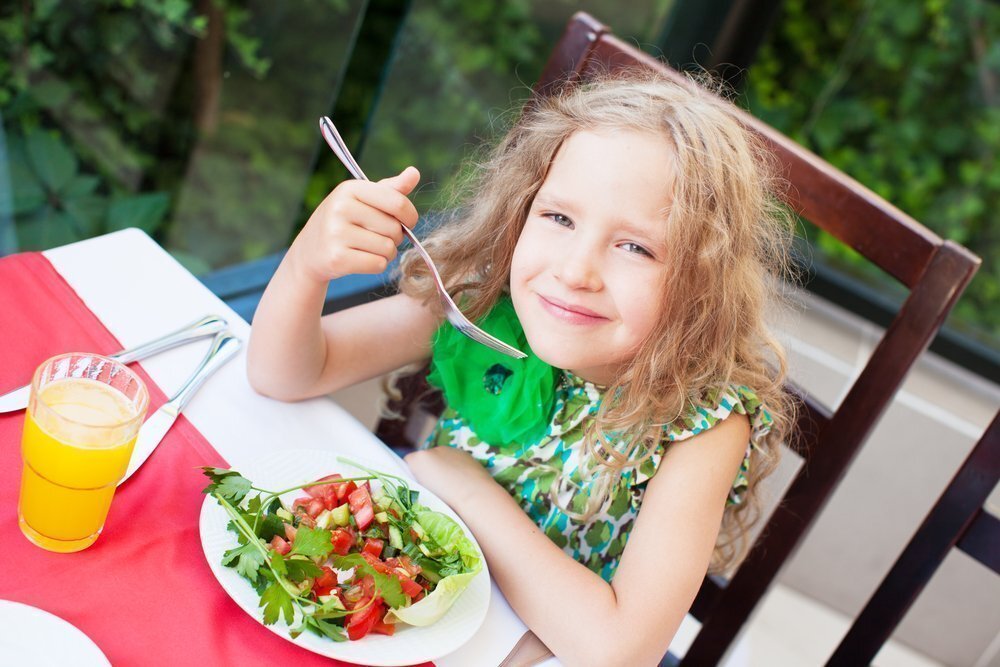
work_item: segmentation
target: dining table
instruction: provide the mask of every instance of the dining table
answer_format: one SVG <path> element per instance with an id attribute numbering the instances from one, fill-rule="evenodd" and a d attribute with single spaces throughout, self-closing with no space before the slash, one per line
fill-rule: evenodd
<path id="1" fill-rule="evenodd" d="M 128 348 L 149 341 L 209 314 L 221 316 L 244 345 L 236 357 L 211 376 L 186 407 L 174 429 L 188 444 L 171 442 L 172 432 L 131 480 L 118 489 L 104 533 L 88 551 L 103 548 L 109 555 L 101 561 L 101 551 L 87 556 L 95 562 L 82 570 L 74 554 L 51 554 L 28 544 L 15 527 L 16 488 L 20 461 L 13 453 L 19 442 L 0 442 L 9 473 L 0 475 L 0 526 L 3 542 L 18 549 L 0 553 L 0 567 L 9 569 L 0 579 L 0 600 L 49 611 L 89 636 L 112 664 L 172 664 L 179 642 L 194 650 L 202 642 L 214 660 L 230 660 L 235 653 L 210 653 L 244 644 L 303 665 L 316 656 L 291 642 L 278 640 L 222 593 L 198 544 L 159 546 L 170 560 L 180 548 L 194 550 L 198 556 L 185 552 L 184 569 L 159 585 L 176 589 L 160 596 L 160 603 L 140 599 L 144 588 L 158 586 L 149 573 L 136 554 L 147 533 L 158 530 L 143 513 L 156 512 L 164 534 L 163 540 L 198 542 L 197 512 L 202 502 L 196 465 L 224 465 L 237 470 L 285 450 L 321 450 L 355 457 L 388 472 L 413 479 L 405 461 L 330 397 L 283 403 L 257 393 L 249 384 L 244 356 L 251 326 L 145 232 L 132 227 L 45 251 L 21 265 L 0 257 L 0 307 L 23 311 L 0 313 L 0 345 L 5 333 L 20 339 L 48 336 L 44 328 L 57 329 L 68 340 L 101 340 L 98 346 Z M 432 662 L 441 667 L 554 666 L 560 664 L 519 618 L 493 581 L 483 622 L 467 642 Z M 162 352 L 137 363 L 162 401 L 182 386 L 209 346 L 208 338 Z M 17 440 L 21 418 L 0 414 L 0 439 Z M 696 631 L 689 616 L 671 647 L 683 648 Z M 79 301 L 54 319 L 49 299 Z M 124 605 L 112 628 L 105 617 L 110 605 Z M 20 385 L 0 372 L 0 394 Z M 44 359 L 16 359 L 20 368 L 30 369 Z M 103 329 L 104 338 L 80 339 L 91 329 Z M 181 597 L 190 609 L 168 610 Z M 12 359 L 0 346 L 0 355 L 7 367 Z M 186 597 L 186 580 L 191 580 L 190 602 Z M 86 350 L 110 355 L 114 349 Z M 22 571 L 20 576 L 11 575 L 9 567 Z M 108 580 L 88 585 L 91 578 Z"/>
<path id="2" fill-rule="evenodd" d="M 236 469 L 284 449 L 332 451 L 367 461 L 387 472 L 412 478 L 404 460 L 328 396 L 290 403 L 267 398 L 254 391 L 247 378 L 245 353 L 251 326 L 142 230 L 130 228 L 44 251 L 36 264 L 9 267 L 24 283 L 0 280 L 0 306 L 5 299 L 8 311 L 0 314 L 0 323 L 16 324 L 19 317 L 34 318 L 35 312 L 8 312 L 14 309 L 28 311 L 56 287 L 70 289 L 83 305 L 76 314 L 60 314 L 48 328 L 98 328 L 102 325 L 124 349 L 149 341 L 210 313 L 227 320 L 229 331 L 245 343 L 238 355 L 208 379 L 184 410 L 181 420 L 211 447 L 195 448 L 189 465 L 201 454 L 209 465 L 225 465 Z M 50 611 L 90 636 L 112 664 L 154 664 L 176 649 L 177 640 L 164 631 L 162 645 L 157 645 L 157 631 L 148 632 L 141 644 L 128 637 L 138 631 L 124 626 L 114 633 L 104 630 L 92 610 L 108 603 L 104 596 L 124 593 L 101 587 L 91 590 L 67 581 L 65 587 L 38 585 L 40 570 L 58 579 L 62 566 L 72 573 L 78 554 L 51 554 L 31 545 L 18 553 L 18 567 L 26 563 L 23 577 L 0 575 L 0 598 Z M 509 605 L 495 582 L 491 582 L 488 610 L 478 631 L 458 649 L 432 661 L 441 667 L 491 666 L 506 664 L 559 664 L 530 633 Z M 157 354 L 137 364 L 161 394 L 168 396 L 181 387 L 207 350 L 209 338 Z M 142 501 L 135 503 L 130 522 L 120 518 L 119 496 L 126 496 L 131 480 L 118 490 L 104 533 L 88 551 L 123 541 L 130 532 L 155 530 L 152 517 L 143 516 Z M 259 641 L 253 634 L 271 634 L 254 621 L 212 628 L 222 642 Z M 157 451 L 133 477 L 148 485 L 157 484 L 157 474 L 169 479 L 170 453 Z M 212 587 L 209 565 L 202 556 L 189 564 L 202 589 Z M 277 645 L 281 656 L 291 662 L 311 655 L 288 640 Z M 16 474 L 0 477 L 5 499 L 16 498 Z M 178 629 L 196 643 L 204 625 L 193 614 L 190 627 Z M 2 509 L 4 532 L 17 533 L 10 501 Z M 214 614 L 224 612 L 231 602 L 224 594 L 213 597 Z M 157 548 L 171 550 L 201 550 L 198 544 L 165 544 Z M 12 451 L 20 442 L 0 442 L 10 456 L 8 467 L 14 466 Z M 20 534 L 3 535 L 4 543 L 28 543 Z M 10 424 L 4 439 L 14 441 L 19 422 Z M 124 569 L 123 588 L 130 560 L 124 557 L 113 566 Z M 47 335 L 36 321 L 27 337 Z M 19 360 L 24 368 L 36 366 L 43 359 Z M 0 394 L 19 386 L 7 377 Z M 197 525 L 182 533 L 188 540 L 196 535 Z M 169 506 L 157 518 L 169 524 Z M 86 350 L 110 355 L 115 349 Z M 131 612 L 137 628 L 145 622 Z M 168 434 L 159 449 L 171 447 Z M 38 288 L 40 296 L 23 294 Z M 0 557 L 0 566 L 14 566 Z M 188 477 L 200 471 L 184 470 Z M 134 654 L 140 644 L 144 655 Z"/>

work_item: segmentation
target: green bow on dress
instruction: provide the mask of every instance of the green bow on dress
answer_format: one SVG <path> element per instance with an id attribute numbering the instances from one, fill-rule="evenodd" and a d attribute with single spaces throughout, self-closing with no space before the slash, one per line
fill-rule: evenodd
<path id="1" fill-rule="evenodd" d="M 541 360 L 531 351 L 509 296 L 504 295 L 492 310 L 476 324 L 492 335 L 528 354 L 526 359 L 514 359 L 469 339 L 446 322 L 436 331 L 428 382 L 442 390 L 448 405 L 467 421 L 475 434 L 485 442 L 498 447 L 534 443 L 546 434 L 552 412 L 558 371 Z"/>

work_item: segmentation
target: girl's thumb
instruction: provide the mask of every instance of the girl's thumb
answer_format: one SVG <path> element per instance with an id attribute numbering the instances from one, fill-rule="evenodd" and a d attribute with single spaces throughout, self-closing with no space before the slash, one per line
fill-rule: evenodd
<path id="1" fill-rule="evenodd" d="M 405 195 L 410 194 L 419 182 L 420 178 L 420 173 L 415 167 L 409 166 L 398 175 L 383 179 L 379 182 L 389 186 L 401 193 Z"/>

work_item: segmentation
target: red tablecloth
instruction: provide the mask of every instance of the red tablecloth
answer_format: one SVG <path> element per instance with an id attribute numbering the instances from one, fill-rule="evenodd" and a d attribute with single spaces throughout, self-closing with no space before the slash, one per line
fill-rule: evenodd
<path id="1" fill-rule="evenodd" d="M 116 493 L 103 534 L 91 548 L 72 554 L 53 554 L 31 544 L 19 531 L 16 508 L 21 474 L 20 441 L 24 412 L 0 413 L 0 598 L 33 605 L 64 618 L 91 637 L 114 665 L 249 665 L 293 663 L 300 666 L 342 664 L 297 647 L 260 626 L 231 600 L 213 577 L 203 555 L 197 526 L 205 480 L 197 466 L 205 465 L 226 466 L 224 460 L 182 415 L 144 467 Z M 39 362 L 61 352 L 84 351 L 111 354 L 122 347 L 41 254 L 22 254 L 0 259 L 0 394 L 27 383 Z M 150 413 L 165 401 L 165 395 L 138 366 L 133 365 L 150 387 Z"/>

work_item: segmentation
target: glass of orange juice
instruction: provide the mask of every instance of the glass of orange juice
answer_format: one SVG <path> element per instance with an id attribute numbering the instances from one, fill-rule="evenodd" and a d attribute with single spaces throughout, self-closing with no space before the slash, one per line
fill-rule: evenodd
<path id="1" fill-rule="evenodd" d="M 33 376 L 22 439 L 23 466 L 18 511 L 20 529 L 30 541 L 47 550 L 58 552 L 72 552 L 85 549 L 95 542 L 102 530 L 117 484 L 124 475 L 148 404 L 148 390 L 135 372 L 115 360 L 95 354 L 70 353 L 54 357 L 42 363 Z"/>

